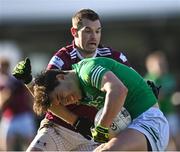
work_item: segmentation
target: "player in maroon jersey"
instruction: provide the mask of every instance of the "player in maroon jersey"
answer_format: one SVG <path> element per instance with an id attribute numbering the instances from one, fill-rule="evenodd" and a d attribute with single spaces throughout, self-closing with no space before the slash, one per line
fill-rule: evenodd
<path id="1" fill-rule="evenodd" d="M 37 135 L 29 147 L 27 151 L 40 150 L 54 150 L 52 151 L 61 150 L 68 150 L 66 151 L 75 150 L 91 150 L 95 148 L 96 144 L 94 145 L 91 140 L 87 140 L 91 135 L 90 128 L 93 124 L 94 118 L 98 110 L 93 107 L 90 107 L 86 105 L 71 105 L 66 107 L 72 115 L 69 119 L 68 123 L 52 114 L 51 112 L 47 112 L 45 118 L 41 123 L 39 131 Z M 73 64 L 79 62 L 82 58 L 99 57 L 105 57 L 112 58 L 120 62 L 129 66 L 126 56 L 122 52 L 114 51 L 110 48 L 101 46 L 100 44 L 101 34 L 102 29 L 100 19 L 97 13 L 92 10 L 88 9 L 83 9 L 78 12 L 72 17 L 72 24 L 71 33 L 74 38 L 74 40 L 71 45 L 62 48 L 54 54 L 49 63 L 46 69 L 57 69 L 70 70 L 72 65 Z M 73 137 L 65 139 L 64 135 L 68 136 L 69 131 Z M 64 130 L 64 134 L 61 132 L 58 130 Z M 62 127 L 70 129 L 68 131 Z M 78 132 L 84 136 L 79 136 Z M 75 139 L 77 142 L 74 147 Z M 87 145 L 83 146 L 80 145 Z"/>
<path id="2" fill-rule="evenodd" d="M 50 111 L 55 113 L 58 112 L 62 114 L 66 113 L 68 116 L 65 121 L 62 120 L 51 113 L 47 112 L 45 119 L 41 123 L 41 125 L 38 134 L 32 142 L 27 151 L 42 150 L 49 150 L 56 151 L 60 150 L 64 151 L 77 150 L 93 150 L 98 145 L 92 141 L 85 139 L 91 137 L 90 127 L 93 125 L 94 117 L 97 111 L 95 108 L 82 105 L 73 105 L 66 107 L 64 111 L 58 111 L 58 104 L 57 108 Z M 53 56 L 48 65 L 47 69 L 51 69 L 56 68 L 60 69 L 67 70 L 71 69 L 71 65 L 79 61 L 84 58 L 95 57 L 107 57 L 112 58 L 124 64 L 129 65 L 125 55 L 122 53 L 111 49 L 106 47 L 100 46 L 101 32 L 102 27 L 100 21 L 98 14 L 93 11 L 89 9 L 82 9 L 73 16 L 72 21 L 72 25 L 71 32 L 74 39 L 72 45 L 67 46 L 61 49 Z M 30 83 L 31 73 L 30 64 L 29 60 L 24 60 L 21 64 L 17 65 L 13 74 L 17 79 L 22 79 L 26 85 L 29 81 Z M 158 90 L 154 86 L 150 85 L 157 96 Z M 67 121 L 68 123 L 64 122 Z"/>
<path id="3" fill-rule="evenodd" d="M 83 51 L 82 49 L 80 52 L 76 44 L 76 39 L 72 44 L 61 49 L 52 57 L 48 65 L 47 69 L 60 69 L 67 70 L 71 69 L 71 65 L 80 61 L 81 59 L 86 58 L 86 54 L 81 55 L 81 51 Z M 110 48 L 104 47 L 99 45 L 94 51 L 91 56 L 94 57 L 105 57 L 112 58 L 124 64 L 129 65 L 129 64 L 125 55 L 121 52 L 114 51 Z M 97 111 L 94 107 L 90 107 L 86 105 L 71 105 L 67 107 L 69 110 L 73 112 L 79 116 L 83 116 L 86 115 L 92 122 L 94 119 L 94 117 Z M 46 117 L 46 118 L 55 122 L 63 126 L 73 130 L 74 128 L 73 126 L 69 124 L 64 121 L 60 120 L 61 119 L 57 117 L 52 114 L 53 113 L 47 112 Z"/>

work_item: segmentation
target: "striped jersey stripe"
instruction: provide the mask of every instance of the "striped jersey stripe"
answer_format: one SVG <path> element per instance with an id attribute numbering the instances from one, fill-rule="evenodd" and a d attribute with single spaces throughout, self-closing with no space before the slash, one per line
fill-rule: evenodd
<path id="1" fill-rule="evenodd" d="M 77 53 L 76 49 L 73 49 L 70 53 L 71 59 L 73 59 L 77 58 Z"/>
<path id="2" fill-rule="evenodd" d="M 110 49 L 108 48 L 98 48 L 98 52 L 97 52 L 100 56 L 104 56 L 111 55 L 112 54 Z"/>
<path id="3" fill-rule="evenodd" d="M 100 66 L 98 66 L 94 67 L 91 71 L 92 71 L 91 81 L 91 83 L 94 87 L 98 88 L 98 84 L 101 72 L 105 69 L 106 68 L 104 68 Z"/>
<path id="4" fill-rule="evenodd" d="M 100 56 L 108 56 L 112 54 L 111 50 L 108 48 L 97 48 L 97 54 Z M 70 53 L 70 55 L 71 59 L 75 59 L 77 58 L 84 59 L 82 57 L 78 56 L 78 53 L 76 48 L 74 48 Z"/>

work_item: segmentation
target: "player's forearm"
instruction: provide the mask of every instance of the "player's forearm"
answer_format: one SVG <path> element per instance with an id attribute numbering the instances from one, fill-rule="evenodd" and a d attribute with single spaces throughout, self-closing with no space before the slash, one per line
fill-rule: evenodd
<path id="1" fill-rule="evenodd" d="M 126 88 L 122 88 L 120 93 L 118 87 L 117 89 L 113 89 L 112 91 L 106 93 L 105 103 L 103 113 L 99 123 L 101 123 L 99 124 L 105 127 L 109 127 L 113 120 L 119 112 L 121 109 L 123 105 L 127 94 L 127 90 Z"/>
<path id="2" fill-rule="evenodd" d="M 35 84 L 34 80 L 33 80 L 28 84 L 24 84 L 32 96 L 33 98 L 34 96 L 34 89 L 33 88 Z"/>
<path id="3" fill-rule="evenodd" d="M 109 127 L 111 124 L 113 120 L 118 113 L 121 109 L 125 101 L 125 99 L 127 95 L 128 90 L 121 80 L 113 73 L 110 71 L 108 72 L 106 72 L 103 77 L 101 83 L 101 91 L 106 92 L 106 94 L 104 106 L 103 112 L 101 118 L 99 122 L 100 125 L 104 127 Z"/>

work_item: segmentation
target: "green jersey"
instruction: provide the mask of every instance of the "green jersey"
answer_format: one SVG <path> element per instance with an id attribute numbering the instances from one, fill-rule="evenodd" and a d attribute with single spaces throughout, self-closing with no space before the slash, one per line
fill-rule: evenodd
<path id="1" fill-rule="evenodd" d="M 92 106 L 94 106 L 99 109 L 103 107 L 104 106 L 105 96 L 105 92 L 100 91 L 101 87 L 101 83 L 103 75 L 108 71 L 112 71 L 123 83 L 127 88 L 128 89 L 128 93 L 125 101 L 124 106 L 129 112 L 130 113 L 132 118 L 134 119 L 135 118 L 155 104 L 157 101 L 155 96 L 150 88 L 141 76 L 134 70 L 112 59 L 100 57 L 102 58 L 90 58 L 82 60 L 78 63 L 73 65 L 73 68 L 76 72 L 77 76 L 78 76 L 81 88 L 83 91 L 84 98 L 81 100 L 82 104 L 86 104 Z"/>

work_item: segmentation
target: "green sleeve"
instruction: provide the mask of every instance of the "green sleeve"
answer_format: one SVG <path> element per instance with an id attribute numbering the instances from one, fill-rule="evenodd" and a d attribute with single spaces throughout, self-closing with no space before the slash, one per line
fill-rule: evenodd
<path id="1" fill-rule="evenodd" d="M 80 75 L 82 79 L 86 85 L 94 87 L 98 89 L 102 88 L 101 87 L 101 83 L 103 75 L 108 71 L 109 71 L 109 70 L 101 66 L 102 65 L 87 64 L 86 66 L 82 67 L 81 72 L 80 70 Z"/>

